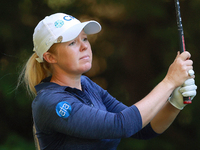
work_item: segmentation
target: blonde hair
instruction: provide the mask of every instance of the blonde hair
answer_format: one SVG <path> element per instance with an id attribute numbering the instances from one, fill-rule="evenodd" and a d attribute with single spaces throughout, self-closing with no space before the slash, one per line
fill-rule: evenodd
<path id="1" fill-rule="evenodd" d="M 44 79 L 52 74 L 52 72 L 51 65 L 45 61 L 41 63 L 40 63 L 35 59 L 39 57 L 38 56 L 36 53 L 33 53 L 31 57 L 28 60 L 19 76 L 17 88 L 21 83 L 25 83 L 26 88 L 29 94 L 34 96 L 37 95 L 35 88 L 35 86 L 41 82 Z"/>

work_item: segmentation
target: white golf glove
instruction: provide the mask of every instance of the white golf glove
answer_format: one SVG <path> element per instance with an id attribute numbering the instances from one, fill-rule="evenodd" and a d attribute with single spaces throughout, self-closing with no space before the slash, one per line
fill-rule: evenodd
<path id="1" fill-rule="evenodd" d="M 183 101 L 183 97 L 191 97 L 191 101 L 196 95 L 196 91 L 197 87 L 195 84 L 195 80 L 192 78 L 187 80 L 186 80 L 182 86 L 177 88 L 173 91 L 172 95 L 169 99 L 169 102 L 175 107 L 180 110 L 181 110 L 188 104 L 184 104 Z"/>

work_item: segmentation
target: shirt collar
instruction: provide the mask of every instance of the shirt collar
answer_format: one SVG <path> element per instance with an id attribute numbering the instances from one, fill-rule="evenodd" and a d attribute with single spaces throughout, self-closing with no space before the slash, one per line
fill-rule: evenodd
<path id="1" fill-rule="evenodd" d="M 41 81 L 42 82 L 35 86 L 35 88 L 37 93 L 41 90 L 48 87 L 48 88 L 55 87 L 53 88 L 58 87 L 63 87 L 55 83 L 51 82 L 50 81 L 52 76 L 50 76 L 46 78 Z M 79 93 L 84 92 L 86 87 L 85 86 L 83 82 L 84 82 L 84 79 L 83 81 L 81 77 L 81 81 L 82 91 L 79 90 L 75 88 L 72 88 L 67 86 L 64 88 L 66 91 L 70 91 L 73 92 L 71 91 L 75 92 L 75 91 Z"/>
<path id="2" fill-rule="evenodd" d="M 46 78 L 41 81 L 42 82 L 35 86 L 35 88 L 37 93 L 41 90 L 47 87 L 57 87 L 61 86 L 55 83 L 51 82 L 50 83 L 51 77 L 51 76 L 50 76 Z"/>

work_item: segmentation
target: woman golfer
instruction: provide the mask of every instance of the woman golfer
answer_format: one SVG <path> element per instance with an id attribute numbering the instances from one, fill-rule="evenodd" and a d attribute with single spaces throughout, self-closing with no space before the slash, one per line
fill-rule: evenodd
<path id="1" fill-rule="evenodd" d="M 86 35 L 98 33 L 101 29 L 100 24 L 95 21 L 81 22 L 75 18 L 69 15 L 61 13 L 56 13 L 43 19 L 39 22 L 34 31 L 33 37 L 34 47 L 34 53 L 27 62 L 24 73 L 24 80 L 28 86 L 28 90 L 36 95 L 35 99 L 32 103 L 32 111 L 35 130 L 40 149 L 45 150 L 116 150 L 121 138 L 126 138 L 130 137 L 140 139 L 147 139 L 152 138 L 164 132 L 170 125 L 185 105 L 183 102 L 183 96 L 189 96 L 193 98 L 196 94 L 196 86 L 194 82 L 194 75 L 189 76 L 188 71 L 193 69 L 193 61 L 188 59 L 192 56 L 188 52 L 178 53 L 174 61 L 170 66 L 166 76 L 150 93 L 141 100 L 129 107 L 123 104 L 110 95 L 107 91 L 103 89 L 88 78 L 82 74 L 91 69 L 92 63 L 92 52 L 90 44 Z"/>

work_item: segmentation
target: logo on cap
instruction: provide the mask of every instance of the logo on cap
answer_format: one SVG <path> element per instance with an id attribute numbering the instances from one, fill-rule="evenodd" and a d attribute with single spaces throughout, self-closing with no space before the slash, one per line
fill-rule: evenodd
<path id="1" fill-rule="evenodd" d="M 56 112 L 58 116 L 62 118 L 66 118 L 69 117 L 70 113 L 71 115 L 71 105 L 67 102 L 62 101 L 64 102 L 59 102 L 56 107 Z"/>
<path id="2" fill-rule="evenodd" d="M 64 25 L 64 21 L 60 20 L 57 20 L 54 24 L 56 28 L 60 28 Z"/>
<path id="3" fill-rule="evenodd" d="M 72 21 L 70 20 L 74 19 L 74 17 L 70 15 L 67 15 L 66 17 L 65 15 L 63 19 L 67 21 Z"/>

